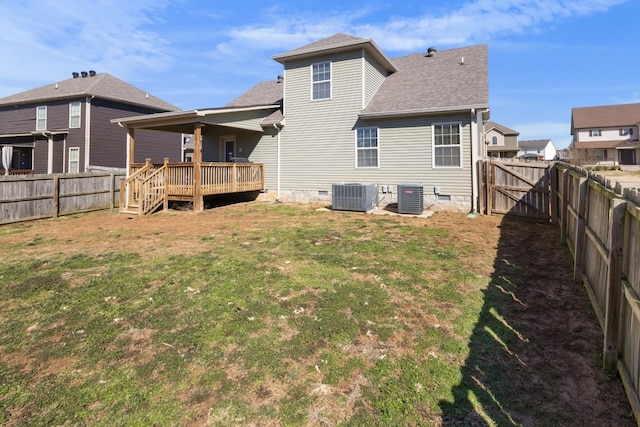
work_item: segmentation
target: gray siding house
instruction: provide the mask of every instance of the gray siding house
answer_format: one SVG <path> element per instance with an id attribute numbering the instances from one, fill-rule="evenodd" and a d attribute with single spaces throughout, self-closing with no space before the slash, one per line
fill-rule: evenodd
<path id="1" fill-rule="evenodd" d="M 176 107 L 106 73 L 91 72 L 74 73 L 72 78 L 9 96 L 0 99 L 0 146 L 12 147 L 11 173 L 33 173 L 42 174 L 83 172 L 90 166 L 125 168 L 127 164 L 126 138 L 127 130 L 110 123 L 111 119 L 125 115 L 139 115 L 177 110 Z M 181 157 L 181 136 L 165 132 L 145 131 L 139 135 L 139 148 L 133 161 L 144 162 L 146 157 L 161 163 L 166 156 L 178 161 Z"/>
<path id="2" fill-rule="evenodd" d="M 487 147 L 487 152 L 490 157 L 499 158 L 515 158 L 520 150 L 518 140 L 519 132 L 492 121 L 488 121 L 484 123 L 485 134 L 484 140 Z"/>
<path id="3" fill-rule="evenodd" d="M 221 108 L 185 111 L 112 120 L 131 130 L 152 129 L 188 133 L 201 132 L 202 162 L 228 161 L 237 156 L 264 165 L 264 190 L 262 197 L 268 200 L 331 202 L 332 184 L 344 182 L 377 183 L 381 191 L 380 204 L 395 202 L 398 184 L 417 183 L 424 185 L 425 203 L 439 209 L 471 211 L 477 208 L 477 160 L 487 155 L 483 138 L 483 121 L 489 119 L 487 45 L 480 45 L 441 51 L 435 50 L 389 59 L 373 40 L 342 34 L 337 34 L 272 58 L 283 65 L 283 75 L 271 81 L 260 83 Z"/>

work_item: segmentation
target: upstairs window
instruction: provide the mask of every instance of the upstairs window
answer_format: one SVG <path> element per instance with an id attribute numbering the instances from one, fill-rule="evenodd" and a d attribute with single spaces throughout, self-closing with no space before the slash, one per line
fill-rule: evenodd
<path id="1" fill-rule="evenodd" d="M 81 104 L 78 100 L 78 102 L 71 102 L 69 105 L 69 128 L 79 128 L 81 122 L 80 118 L 81 112 Z"/>
<path id="2" fill-rule="evenodd" d="M 492 139 L 492 143 L 493 145 L 497 145 L 498 141 L 497 136 L 493 136 Z"/>
<path id="3" fill-rule="evenodd" d="M 36 130 L 39 131 L 46 130 L 47 128 L 47 107 L 45 106 L 39 106 L 37 107 L 36 116 Z"/>
<path id="4" fill-rule="evenodd" d="M 373 168 L 378 167 L 378 128 L 362 128 L 357 130 L 356 153 L 357 151 L 357 168 Z"/>
<path id="5" fill-rule="evenodd" d="M 601 136 L 601 130 L 590 130 L 589 132 L 589 136 L 592 137 L 597 137 Z"/>
<path id="6" fill-rule="evenodd" d="M 312 100 L 329 99 L 331 96 L 331 62 L 324 62 L 322 63 L 312 64 Z"/>
<path id="7" fill-rule="evenodd" d="M 453 124 L 439 124 L 433 125 L 434 164 L 435 167 L 461 167 L 461 145 L 460 124 L 457 123 Z"/>

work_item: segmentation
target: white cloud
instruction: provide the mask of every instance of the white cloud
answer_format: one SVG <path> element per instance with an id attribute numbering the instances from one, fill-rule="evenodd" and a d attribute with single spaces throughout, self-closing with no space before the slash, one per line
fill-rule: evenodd
<path id="1" fill-rule="evenodd" d="M 63 2 L 52 0 L 31 0 L 20 2 L 3 2 L 0 6 L 0 16 L 4 17 L 0 29 L 3 35 L 0 41 L 0 50 L 3 54 L 3 64 L 11 64 L 2 70 L 2 78 L 19 86 L 22 81 L 41 81 L 45 83 L 69 76 L 72 71 L 92 69 L 127 75 L 131 69 L 156 69 L 164 67 L 170 60 L 167 52 L 169 43 L 157 33 L 144 27 L 161 22 L 163 13 L 169 2 L 165 0 L 110 1 L 106 0 Z"/>
<path id="2" fill-rule="evenodd" d="M 370 17 L 369 11 L 360 9 L 325 12 L 306 12 L 289 13 L 285 10 L 271 9 L 262 23 L 244 26 L 227 33 L 228 40 L 218 45 L 217 54 L 224 55 L 230 52 L 240 56 L 243 51 L 248 55 L 259 49 L 276 49 L 287 50 L 338 32 L 345 32 L 364 37 L 372 37 L 384 50 L 397 51 L 416 51 L 432 45 L 456 45 L 487 40 L 498 36 L 534 31 L 543 24 L 556 23 L 571 17 L 606 11 L 610 7 L 630 0 L 474 0 L 446 13 L 411 17 L 391 17 L 388 21 L 362 24 L 361 19 Z"/>

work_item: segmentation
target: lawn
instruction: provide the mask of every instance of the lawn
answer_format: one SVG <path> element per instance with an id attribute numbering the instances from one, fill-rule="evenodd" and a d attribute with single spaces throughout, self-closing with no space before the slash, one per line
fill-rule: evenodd
<path id="1" fill-rule="evenodd" d="M 105 212 L 1 226 L 2 255 L 0 267 L 0 423 L 9 426 L 89 425 L 93 426 L 134 425 L 376 426 L 553 425 L 635 426 L 620 381 L 600 370 L 601 334 L 583 289 L 572 282 L 569 253 L 558 242 L 557 227 L 491 217 L 468 218 L 463 214 L 439 213 L 428 219 L 317 210 L 311 206 L 251 203 L 219 207 L 200 214 L 175 211 L 137 218 Z"/>

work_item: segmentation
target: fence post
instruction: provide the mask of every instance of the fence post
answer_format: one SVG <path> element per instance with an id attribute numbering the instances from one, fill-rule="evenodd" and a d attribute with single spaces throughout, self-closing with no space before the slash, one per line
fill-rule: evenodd
<path id="1" fill-rule="evenodd" d="M 561 192 L 562 196 L 561 217 L 561 242 L 564 244 L 567 238 L 568 218 L 568 198 L 569 200 L 568 192 L 569 184 L 568 186 L 570 176 L 569 174 L 569 170 L 565 168 L 562 172 Z"/>
<path id="2" fill-rule="evenodd" d="M 487 204 L 486 202 L 487 208 L 487 215 L 490 216 L 492 215 L 492 207 L 493 203 L 492 198 L 492 194 L 494 186 L 494 182 L 492 180 L 494 166 L 491 160 L 486 160 L 486 174 Z"/>
<path id="3" fill-rule="evenodd" d="M 608 244 L 609 252 L 609 265 L 606 285 L 605 289 L 606 293 L 603 362 L 604 369 L 611 373 L 615 372 L 617 368 L 619 348 L 619 336 L 621 316 L 622 278 L 622 261 L 623 241 L 624 221 L 626 209 L 626 200 L 616 198 L 611 201 L 609 224 L 609 240 Z"/>
<path id="4" fill-rule="evenodd" d="M 557 224 L 558 220 L 558 170 L 555 163 L 549 166 L 548 170 L 550 174 L 550 181 L 551 189 L 550 194 L 551 200 L 550 199 L 551 220 L 553 225 Z"/>
<path id="5" fill-rule="evenodd" d="M 585 224 L 586 208 L 587 204 L 586 202 L 588 183 L 588 178 L 584 177 L 580 177 L 579 181 L 578 200 L 577 221 L 576 234 L 574 268 L 574 283 L 580 283 L 582 279 L 585 242 L 586 237 Z"/>
<path id="6" fill-rule="evenodd" d="M 52 206 L 52 216 L 53 218 L 57 218 L 59 213 L 59 175 L 54 175 L 53 178 L 53 183 Z"/>
<path id="7" fill-rule="evenodd" d="M 479 160 L 478 163 L 479 165 L 478 170 L 479 180 L 478 178 L 479 192 L 478 190 L 479 205 L 478 210 L 481 215 L 486 213 L 485 209 L 486 203 L 486 184 L 485 179 L 486 175 L 485 170 L 486 166 L 486 162 L 483 160 Z"/>

